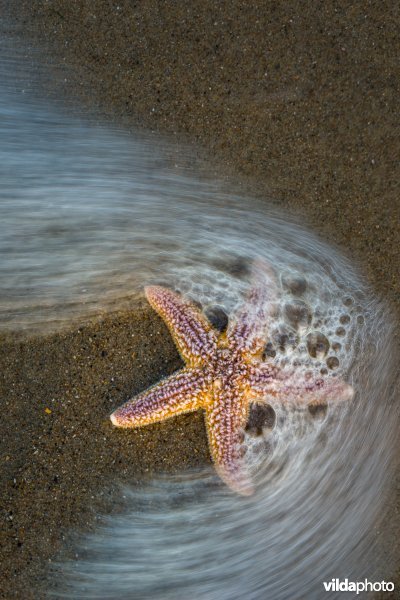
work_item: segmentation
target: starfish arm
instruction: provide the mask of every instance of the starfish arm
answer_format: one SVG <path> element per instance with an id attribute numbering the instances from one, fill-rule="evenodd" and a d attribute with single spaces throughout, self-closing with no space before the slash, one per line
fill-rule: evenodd
<path id="1" fill-rule="evenodd" d="M 184 369 L 157 384 L 125 403 L 111 414 L 110 419 L 115 426 L 126 428 L 134 428 L 156 423 L 177 415 L 197 410 L 201 405 L 201 395 L 204 387 L 204 383 L 201 370 L 189 369 Z"/>
<path id="2" fill-rule="evenodd" d="M 252 279 L 252 284 L 245 303 L 238 313 L 237 317 L 228 328 L 227 335 L 233 346 L 243 352 L 257 353 L 262 351 L 265 345 L 265 342 L 271 322 L 273 303 L 276 299 L 276 279 L 272 269 L 269 264 L 261 260 L 257 260 L 253 266 Z"/>
<path id="3" fill-rule="evenodd" d="M 206 407 L 205 419 L 211 457 L 218 475 L 234 491 L 243 495 L 250 495 L 255 491 L 248 474 L 244 460 L 241 456 L 241 447 L 243 432 L 248 416 L 248 405 L 242 409 L 234 392 L 230 393 L 225 390 L 222 396 Z"/>
<path id="4" fill-rule="evenodd" d="M 147 299 L 152 307 L 164 320 L 168 328 L 183 359 L 190 365 L 195 365 L 202 361 L 206 361 L 215 353 L 217 342 L 217 336 L 208 322 L 199 309 L 193 304 L 184 300 L 176 293 L 160 286 L 150 286 L 145 288 L 145 292 Z"/>
<path id="5" fill-rule="evenodd" d="M 252 369 L 248 383 L 250 392 L 256 396 L 259 397 L 264 395 L 266 400 L 272 404 L 275 400 L 280 403 L 286 403 L 302 405 L 323 402 L 330 400 L 337 402 L 351 400 L 354 394 L 352 386 L 338 378 L 312 378 L 308 379 L 302 376 L 292 372 L 279 371 L 274 367 L 263 365 Z"/>

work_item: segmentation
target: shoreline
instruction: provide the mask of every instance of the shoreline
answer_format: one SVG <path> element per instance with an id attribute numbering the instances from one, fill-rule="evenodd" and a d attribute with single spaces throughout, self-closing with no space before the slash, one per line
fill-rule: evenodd
<path id="1" fill-rule="evenodd" d="M 254 3 L 244 18 L 241 3 L 194 3 L 189 7 L 160 5 L 147 0 L 138 8 L 122 1 L 119 10 L 102 0 L 95 7 L 59 0 L 49 4 L 41 0 L 22 2 L 13 16 L 19 34 L 34 41 L 75 74 L 71 81 L 55 83 L 66 98 L 100 110 L 109 119 L 148 129 L 198 147 L 199 160 L 211 161 L 216 172 L 235 184 L 238 179 L 247 194 L 271 198 L 283 209 L 302 216 L 321 237 L 345 250 L 345 254 L 357 263 L 373 288 L 391 306 L 397 320 L 393 334 L 398 343 L 400 308 L 400 235 L 399 170 L 394 158 L 400 151 L 396 124 L 397 96 L 395 33 L 383 8 L 353 7 L 351 11 L 308 7 L 304 12 L 295 1 L 269 11 L 263 2 Z M 120 479 L 139 482 L 154 472 L 175 471 L 209 462 L 202 415 L 197 413 L 129 435 L 122 431 L 116 436 L 104 415 L 131 395 L 180 367 L 180 359 L 163 323 L 140 301 L 135 310 L 102 316 L 89 323 L 43 337 L 20 340 L 0 337 L 8 352 L 2 352 L 1 367 L 7 418 L 3 425 L 5 510 L 6 533 L 2 546 L 4 598 L 29 598 L 27 585 L 37 599 L 48 562 L 61 548 L 64 534 L 73 529 L 88 530 L 94 525 L 96 511 L 110 509 L 110 497 L 93 498 L 111 481 L 117 460 Z M 384 546 L 400 560 L 400 484 L 390 498 Z M 397 569 L 395 593 L 381 598 L 399 598 L 400 575 Z"/>

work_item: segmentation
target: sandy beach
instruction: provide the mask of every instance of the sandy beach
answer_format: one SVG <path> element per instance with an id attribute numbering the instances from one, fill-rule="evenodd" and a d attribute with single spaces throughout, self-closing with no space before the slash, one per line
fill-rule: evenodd
<path id="1" fill-rule="evenodd" d="M 15 22 L 15 31 L 73 71 L 73 78 L 58 84 L 68 100 L 100 110 L 108 119 L 148 129 L 191 144 L 213 164 L 214 170 L 255 196 L 272 198 L 276 204 L 307 222 L 326 241 L 338 247 L 359 266 L 375 293 L 386 301 L 398 321 L 400 314 L 400 204 L 398 99 L 399 95 L 398 41 L 399 9 L 395 2 L 327 3 L 321 5 L 291 1 L 280 4 L 200 1 L 168 4 L 150 0 L 141 2 L 21 1 L 17 9 L 3 2 Z M 111 505 L 113 476 L 118 473 L 119 480 L 139 483 L 156 472 L 171 472 L 210 462 L 202 415 L 198 413 L 138 431 L 113 431 L 107 415 L 127 398 L 180 367 L 181 361 L 165 326 L 143 300 L 135 310 L 102 317 L 58 333 L 25 339 L 2 335 L 0 391 L 5 412 L 1 430 L 3 468 L 0 481 L 4 524 L 1 543 L 1 598 L 41 598 L 47 585 L 48 566 L 65 546 L 71 531 L 93 529 L 98 511 L 119 510 Z M 400 561 L 399 483 L 391 495 L 383 546 Z M 382 598 L 400 598 L 399 569 L 391 576 L 398 590 Z M 398 348 L 398 327 L 392 332 Z"/>

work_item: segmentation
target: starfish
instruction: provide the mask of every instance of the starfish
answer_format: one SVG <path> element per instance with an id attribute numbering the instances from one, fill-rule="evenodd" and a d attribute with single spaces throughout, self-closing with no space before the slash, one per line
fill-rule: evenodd
<path id="1" fill-rule="evenodd" d="M 338 378 L 307 377 L 296 372 L 278 368 L 275 364 L 263 360 L 267 332 L 272 320 L 272 308 L 275 296 L 272 272 L 269 265 L 257 261 L 253 270 L 253 284 L 243 306 L 224 332 L 215 330 L 197 306 L 169 289 L 159 286 L 145 287 L 146 298 L 165 322 L 185 363 L 185 367 L 127 402 L 111 414 L 111 421 L 115 426 L 125 428 L 137 428 L 200 409 L 204 410 L 210 453 L 217 472 L 224 482 L 235 491 L 246 496 L 254 492 L 254 487 L 246 467 L 241 446 L 251 404 L 256 403 L 305 405 L 324 402 L 328 399 L 341 400 L 352 399 L 353 388 Z"/>

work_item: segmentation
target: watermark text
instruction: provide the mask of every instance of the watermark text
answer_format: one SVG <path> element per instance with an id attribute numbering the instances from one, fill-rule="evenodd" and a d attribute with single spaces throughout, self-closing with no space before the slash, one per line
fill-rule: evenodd
<path id="1" fill-rule="evenodd" d="M 336 578 L 327 582 L 323 582 L 323 586 L 327 592 L 336 592 L 341 591 L 345 592 L 352 591 L 358 594 L 362 592 L 394 591 L 394 583 L 385 581 L 375 582 L 371 582 L 366 579 L 363 581 L 349 581 L 348 579 L 340 580 Z"/>

